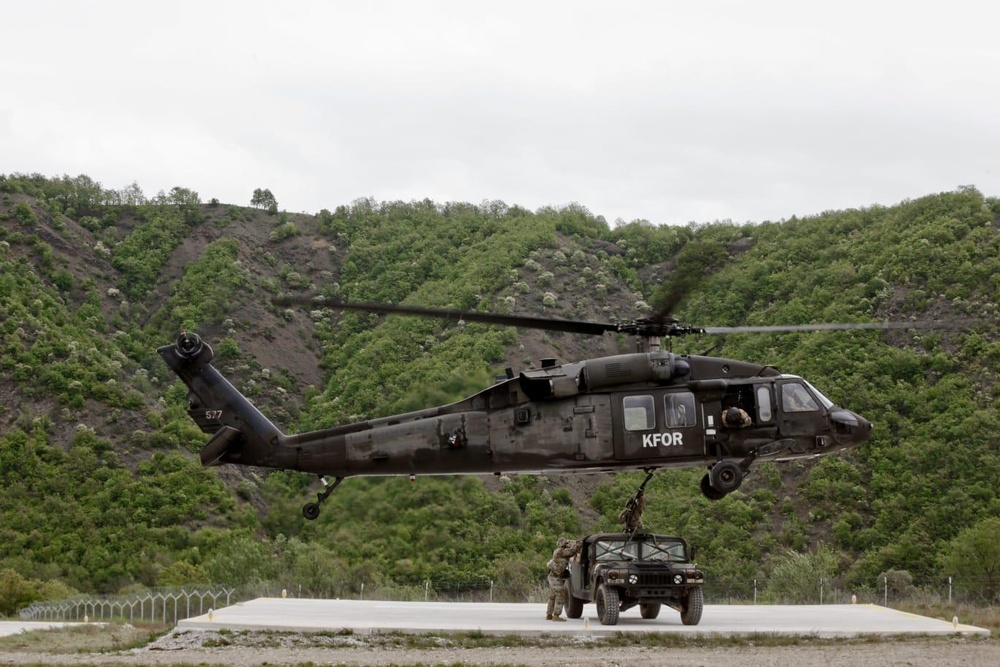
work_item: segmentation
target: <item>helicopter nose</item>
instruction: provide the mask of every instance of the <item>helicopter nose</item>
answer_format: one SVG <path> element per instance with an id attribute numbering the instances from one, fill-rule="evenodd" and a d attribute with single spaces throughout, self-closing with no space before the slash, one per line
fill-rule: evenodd
<path id="1" fill-rule="evenodd" d="M 871 422 L 857 414 L 847 410 L 839 409 L 830 413 L 830 420 L 837 440 L 846 447 L 855 447 L 861 445 L 870 438 L 872 431 L 872 426 Z"/>

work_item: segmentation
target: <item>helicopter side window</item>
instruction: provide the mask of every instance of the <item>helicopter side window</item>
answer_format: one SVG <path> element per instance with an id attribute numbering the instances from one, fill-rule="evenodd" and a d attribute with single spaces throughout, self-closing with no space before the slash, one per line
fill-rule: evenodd
<path id="1" fill-rule="evenodd" d="M 765 386 L 760 386 L 756 389 L 759 421 L 764 422 L 772 421 L 773 416 L 771 394 L 769 388 Z"/>
<path id="2" fill-rule="evenodd" d="M 655 427 L 655 420 L 654 401 L 652 396 L 644 395 L 646 396 L 628 396 L 623 399 L 624 422 L 626 431 L 633 431 L 650 430 Z"/>
<path id="3" fill-rule="evenodd" d="M 684 392 L 680 393 L 674 393 L 665 395 L 665 404 L 666 426 L 669 428 L 684 427 L 690 427 L 696 425 L 695 406 L 694 395 L 690 392 Z"/>
<path id="4" fill-rule="evenodd" d="M 809 393 L 803 385 L 798 383 L 787 383 L 781 387 L 782 403 L 782 407 L 785 412 L 794 412 L 817 411 L 819 407 L 815 400 Z"/>

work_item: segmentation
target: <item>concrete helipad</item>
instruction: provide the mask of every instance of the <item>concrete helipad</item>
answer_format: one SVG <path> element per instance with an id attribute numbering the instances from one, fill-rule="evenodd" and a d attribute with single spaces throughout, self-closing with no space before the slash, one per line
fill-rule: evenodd
<path id="1" fill-rule="evenodd" d="M 990 636 L 988 630 L 958 623 L 947 622 L 868 604 L 783 606 L 753 605 L 709 605 L 705 607 L 700 625 L 684 626 L 677 612 L 665 607 L 657 620 L 641 619 L 638 607 L 623 612 L 617 625 L 604 627 L 597 619 L 594 605 L 585 605 L 583 618 L 560 623 L 544 620 L 545 604 L 415 602 L 259 598 L 178 622 L 178 630 L 228 629 L 233 630 L 324 631 L 350 630 L 356 633 L 396 632 L 418 633 L 479 632 L 491 634 L 589 634 L 662 632 L 717 635 L 762 634 L 844 637 L 860 635 L 940 635 L 957 634 Z"/>

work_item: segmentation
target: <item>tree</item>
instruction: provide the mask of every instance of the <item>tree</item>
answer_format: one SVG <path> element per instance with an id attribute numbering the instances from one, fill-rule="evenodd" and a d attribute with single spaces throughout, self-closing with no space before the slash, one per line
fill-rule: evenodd
<path id="1" fill-rule="evenodd" d="M 278 204 L 274 196 L 269 189 L 262 189 L 258 188 L 254 190 L 251 205 L 257 208 L 263 208 L 272 213 L 276 213 L 278 208 Z"/>
<path id="2" fill-rule="evenodd" d="M 1000 539 L 1000 517 L 992 517 L 981 521 L 958 534 L 949 544 L 941 559 L 941 564 L 946 573 L 955 573 L 957 587 L 972 591 L 980 591 L 986 600 L 997 600 L 1000 596 Z"/>
<path id="3" fill-rule="evenodd" d="M 814 553 L 799 553 L 790 550 L 774 559 L 775 565 L 768 588 L 769 592 L 778 600 L 790 603 L 800 603 L 813 602 L 818 599 L 821 581 L 830 581 L 837 570 L 837 555 L 829 548 L 821 543 Z"/>
<path id="4" fill-rule="evenodd" d="M 0 617 L 12 615 L 19 608 L 28 604 L 34 597 L 34 591 L 30 582 L 22 577 L 18 572 L 12 569 L 5 569 L 0 572 Z"/>

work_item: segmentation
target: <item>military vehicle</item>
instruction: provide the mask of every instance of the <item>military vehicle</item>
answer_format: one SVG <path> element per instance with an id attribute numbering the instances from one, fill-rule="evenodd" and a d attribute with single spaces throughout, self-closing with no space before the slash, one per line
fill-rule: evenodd
<path id="1" fill-rule="evenodd" d="M 581 618 L 585 603 L 596 603 L 597 616 L 603 625 L 616 625 L 622 612 L 638 605 L 642 619 L 657 619 L 663 604 L 680 612 L 682 624 L 697 625 L 702 617 L 704 573 L 693 564 L 694 554 L 683 538 L 645 532 L 593 534 L 584 538 L 580 553 L 570 561 L 566 589 L 567 594 L 566 613 L 569 618 Z"/>

